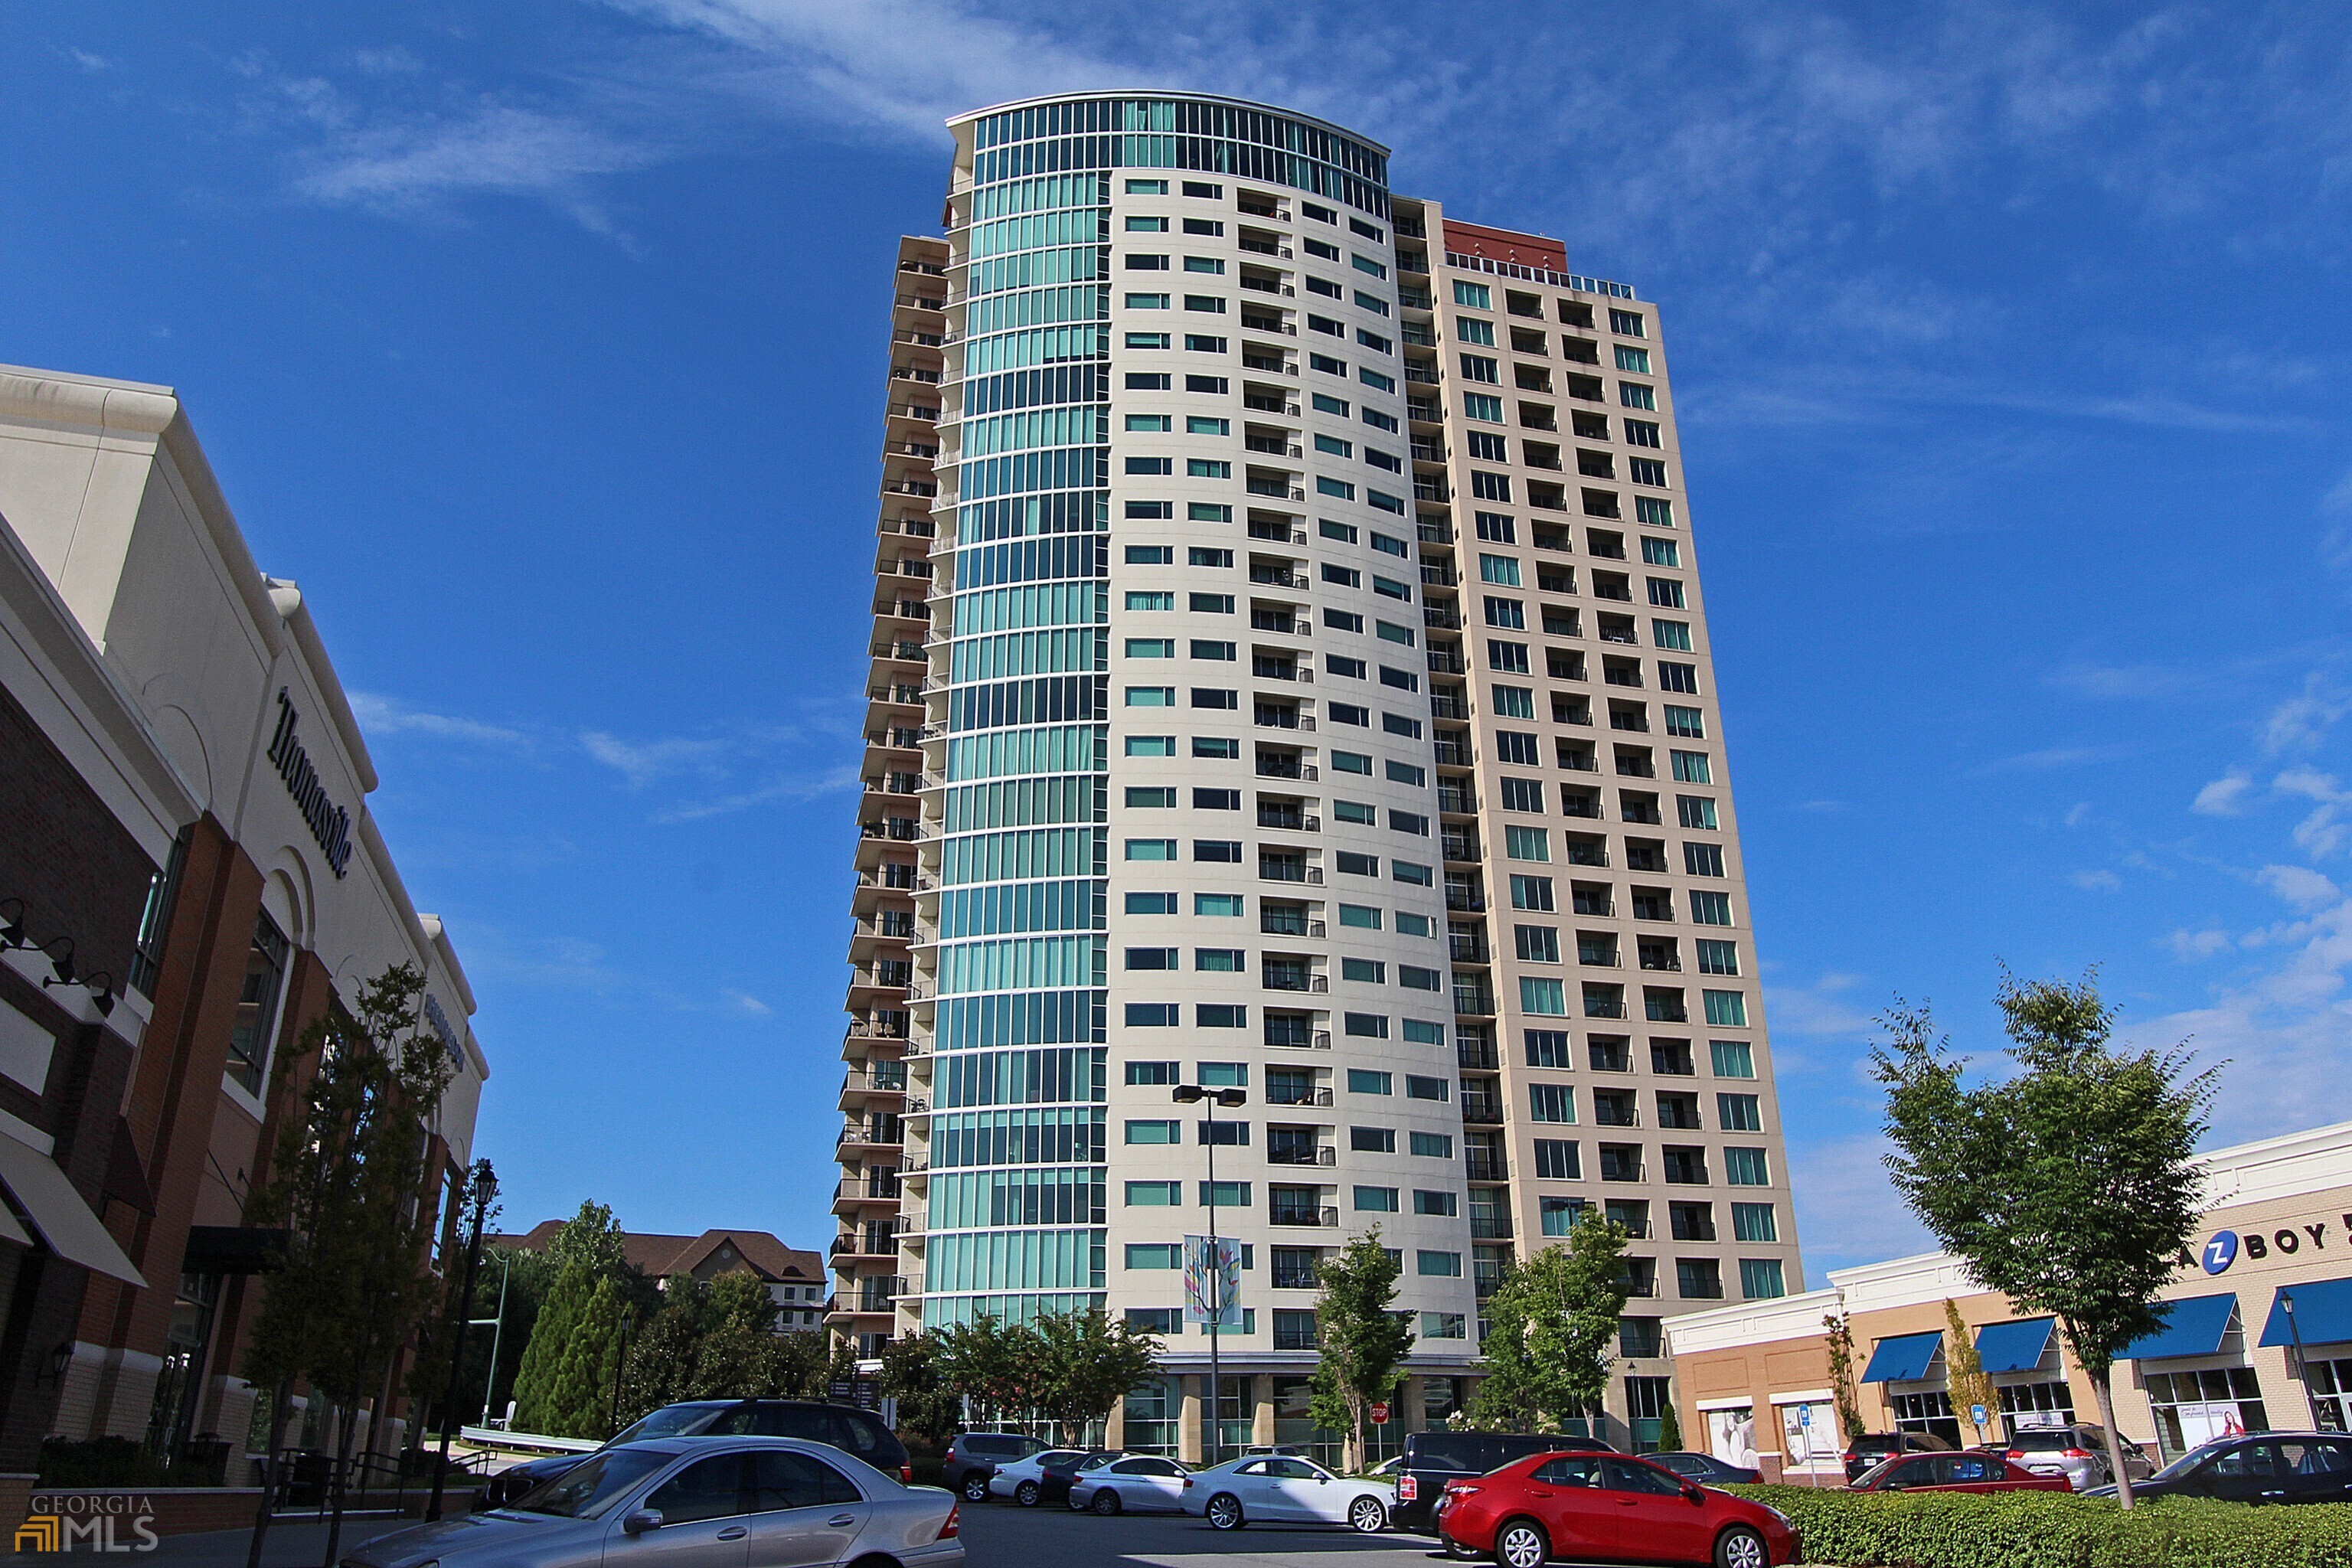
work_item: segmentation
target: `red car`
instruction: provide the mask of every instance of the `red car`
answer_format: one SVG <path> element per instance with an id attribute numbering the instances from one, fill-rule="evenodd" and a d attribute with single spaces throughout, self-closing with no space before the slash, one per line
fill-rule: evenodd
<path id="1" fill-rule="evenodd" d="M 1449 1556 L 1491 1555 L 1502 1568 L 1538 1568 L 1549 1559 L 1711 1565 L 1715 1568 L 1769 1568 L 1796 1562 L 1799 1540 L 1789 1519 L 1769 1507 L 1696 1485 L 1643 1459 L 1611 1453 L 1563 1452 L 1531 1456 L 1475 1479 L 1449 1484 L 1439 1504 L 1435 1526 Z"/>
<path id="2" fill-rule="evenodd" d="M 1897 1456 L 1880 1463 L 1850 1483 L 1847 1489 L 1867 1491 L 1921 1490 L 1981 1492 L 2034 1489 L 2072 1491 L 2072 1484 L 2064 1475 L 2038 1475 L 1994 1452 L 1975 1450 Z"/>

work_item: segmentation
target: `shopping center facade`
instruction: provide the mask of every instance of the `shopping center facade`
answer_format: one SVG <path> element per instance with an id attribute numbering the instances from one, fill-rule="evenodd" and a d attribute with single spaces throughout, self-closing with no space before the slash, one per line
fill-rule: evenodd
<path id="1" fill-rule="evenodd" d="M 2195 1242 L 2162 1296 L 2168 1305 L 2164 1331 L 2126 1349 L 2112 1379 L 2117 1431 L 2168 1459 L 2210 1438 L 2242 1429 L 2352 1429 L 2352 1121 L 2214 1151 L 2201 1157 L 2207 1206 Z M 2099 1420 L 2092 1387 L 2050 1318 L 2016 1310 L 2005 1297 L 1976 1289 L 1957 1259 L 1933 1253 L 1831 1272 L 1825 1288 L 1780 1300 L 1676 1317 L 1668 1323 L 1684 1433 L 1690 1445 L 1774 1473 L 1840 1475 L 1827 1319 L 1843 1316 L 1851 1330 L 1855 1391 L 1867 1429 L 1928 1432 L 1956 1444 L 1978 1439 L 1947 1396 L 1948 1300 L 1956 1304 L 1996 1389 L 2000 1429 Z"/>

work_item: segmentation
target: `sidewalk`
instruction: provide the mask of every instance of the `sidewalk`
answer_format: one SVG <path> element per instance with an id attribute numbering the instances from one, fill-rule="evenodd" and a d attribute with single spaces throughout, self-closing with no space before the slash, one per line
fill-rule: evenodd
<path id="1" fill-rule="evenodd" d="M 249 1529 L 166 1536 L 153 1552 L 130 1554 L 127 1561 L 181 1568 L 245 1568 L 250 1546 Z M 329 1529 L 328 1524 L 306 1518 L 274 1521 L 265 1545 L 264 1568 L 320 1568 Z M 345 1520 L 338 1552 L 347 1552 L 373 1537 L 415 1524 L 415 1521 L 374 1517 Z M 52 1568 L 68 1553 L 11 1553 L 0 1560 L 11 1566 L 41 1564 Z"/>

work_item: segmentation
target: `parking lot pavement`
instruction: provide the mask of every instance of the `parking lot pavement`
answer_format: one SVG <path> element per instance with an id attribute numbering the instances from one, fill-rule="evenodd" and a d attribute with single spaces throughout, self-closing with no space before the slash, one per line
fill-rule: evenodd
<path id="1" fill-rule="evenodd" d="M 1111 1518 L 1073 1513 L 1058 1504 L 1028 1509 L 998 1502 L 961 1507 L 961 1530 L 970 1568 L 1091 1568 L 1097 1564 L 1135 1564 L 1146 1568 L 1279 1568 L 1328 1555 L 1336 1560 L 1327 1568 L 1423 1568 L 1446 1560 L 1431 1537 L 1394 1531 L 1368 1536 L 1335 1527 L 1254 1523 L 1233 1534 L 1213 1531 L 1204 1521 L 1180 1515 L 1126 1514 Z"/>

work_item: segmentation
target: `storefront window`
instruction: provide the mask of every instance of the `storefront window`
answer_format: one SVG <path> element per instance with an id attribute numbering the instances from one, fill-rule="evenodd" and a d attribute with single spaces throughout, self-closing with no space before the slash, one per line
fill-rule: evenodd
<path id="1" fill-rule="evenodd" d="M 1951 1408 L 1948 1393 L 1940 1388 L 1912 1393 L 1899 1393 L 1893 1395 L 1896 1429 L 1937 1436 L 1955 1449 L 1962 1447 L 1959 1425 Z"/>
<path id="2" fill-rule="evenodd" d="M 165 1348 L 152 1405 L 148 1439 L 152 1452 L 167 1464 L 180 1458 L 188 1441 L 201 1400 L 205 1360 L 222 1280 L 220 1274 L 182 1274 L 167 1328 Z"/>
<path id="3" fill-rule="evenodd" d="M 2352 1431 L 2352 1360 L 2305 1359 L 2305 1364 L 2307 1391 L 2320 1429 L 2338 1432 Z"/>
<path id="4" fill-rule="evenodd" d="M 1784 1404 L 1775 1407 L 1781 1431 L 1782 1451 L 1787 1466 L 1792 1469 L 1809 1468 L 1817 1464 L 1838 1469 L 1841 1463 L 1841 1435 L 1833 1402 L 1823 1401 Z"/>
<path id="5" fill-rule="evenodd" d="M 2168 1460 L 2217 1437 L 2269 1430 L 2262 1393 L 2252 1368 L 2243 1366 L 2189 1372 L 2145 1373 L 2145 1384 L 2151 1402 L 2163 1457 Z"/>
<path id="6" fill-rule="evenodd" d="M 1423 1430 L 1444 1430 L 1451 1415 L 1462 1406 L 1461 1380 L 1448 1377 L 1423 1377 L 1422 1381 L 1424 1415 Z"/>
<path id="7" fill-rule="evenodd" d="M 1752 1405 L 1741 1405 L 1733 1408 L 1710 1410 L 1705 1413 L 1708 1452 L 1727 1464 L 1753 1468 L 1757 1463 L 1756 1434 Z"/>
<path id="8" fill-rule="evenodd" d="M 2010 1429 L 2072 1425 L 2075 1419 L 2071 1384 L 2061 1381 L 2000 1385 L 1998 1390 L 1999 1405 Z"/>
<path id="9" fill-rule="evenodd" d="M 1341 1433 L 1318 1425 L 1311 1415 L 1311 1382 L 1307 1379 L 1276 1378 L 1274 1382 L 1275 1440 L 1277 1444 L 1303 1446 L 1311 1458 L 1336 1469 L 1342 1458 Z"/>
<path id="10" fill-rule="evenodd" d="M 1175 1379 L 1160 1378 L 1148 1381 L 1126 1395 L 1124 1405 L 1124 1447 L 1129 1452 L 1173 1457 L 1177 1451 L 1178 1414 L 1181 1409 L 1181 1395 Z"/>

